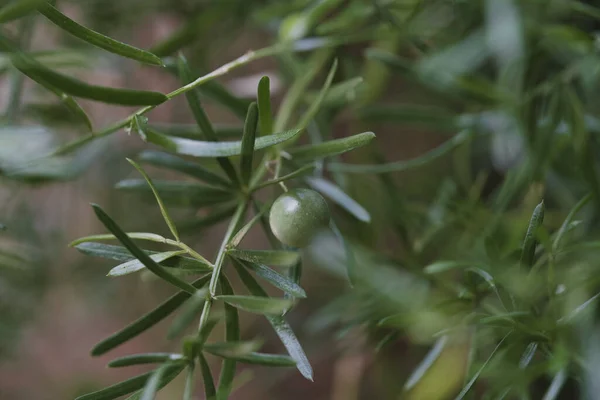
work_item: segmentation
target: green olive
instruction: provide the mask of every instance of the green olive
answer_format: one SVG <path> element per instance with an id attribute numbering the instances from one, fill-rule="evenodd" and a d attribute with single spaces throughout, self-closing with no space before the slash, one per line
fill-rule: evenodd
<path id="1" fill-rule="evenodd" d="M 275 200 L 270 211 L 270 225 L 273 233 L 284 244 L 295 247 L 303 247 L 307 245 L 317 233 L 328 225 L 329 221 L 329 210 L 326 200 L 318 193 L 309 189 L 293 189 L 283 194 Z"/>

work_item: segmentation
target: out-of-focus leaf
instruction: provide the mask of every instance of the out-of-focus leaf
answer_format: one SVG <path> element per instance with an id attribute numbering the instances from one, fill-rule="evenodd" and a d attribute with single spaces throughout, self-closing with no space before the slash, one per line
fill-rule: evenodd
<path id="1" fill-rule="evenodd" d="M 412 105 L 408 104 L 379 104 L 362 108 L 359 115 L 364 121 L 374 123 L 385 123 L 387 122 L 400 124 L 404 127 L 412 127 L 412 126 L 429 128 L 444 132 L 449 131 L 454 131 L 460 127 L 460 118 L 453 114 L 443 109 L 437 107 Z"/>
<path id="2" fill-rule="evenodd" d="M 286 348 L 289 354 L 296 363 L 297 368 L 304 377 L 309 380 L 313 381 L 313 371 L 309 361 L 302 347 L 290 326 L 285 320 L 283 316 L 266 316 L 269 322 Z M 234 261 L 234 266 L 243 283 L 254 296 L 259 296 L 268 297 L 266 292 L 243 266 Z"/>
<path id="3" fill-rule="evenodd" d="M 108 230 L 112 232 L 125 247 L 152 272 L 160 278 L 169 283 L 187 292 L 192 294 L 196 292 L 196 290 L 193 286 L 168 272 L 154 261 L 129 238 L 125 232 L 97 205 L 95 204 L 92 206 L 98 218 L 105 226 Z"/>
<path id="4" fill-rule="evenodd" d="M 153 310 L 138 319 L 119 331 L 113 334 L 96 345 L 92 350 L 92 356 L 98 356 L 104 354 L 109 351 L 144 332 L 165 318 L 173 312 L 191 296 L 188 292 L 181 291 L 172 296 Z M 210 279 L 210 274 L 195 281 L 191 284 L 195 289 L 199 289 L 208 283 Z"/>
<path id="5" fill-rule="evenodd" d="M 292 305 L 291 301 L 286 299 L 272 298 L 268 298 L 256 296 L 226 295 L 216 296 L 216 300 L 221 300 L 239 309 L 249 312 L 266 315 L 275 315 L 282 314 L 288 307 Z"/>
<path id="6" fill-rule="evenodd" d="M 118 41 L 94 31 L 79 24 L 67 17 L 47 2 L 44 2 L 38 9 L 46 18 L 59 27 L 74 36 L 86 42 L 115 54 L 149 64 L 162 66 L 163 64 L 160 58 L 153 54 Z"/>
<path id="7" fill-rule="evenodd" d="M 154 186 L 151 179 L 141 167 L 131 159 L 127 159 L 128 162 L 134 166 L 143 177 L 145 181 L 146 181 L 154 196 L 158 205 L 164 220 L 176 241 L 179 241 L 179 234 L 177 230 L 176 226 L 169 214 L 158 192 Z"/>
<path id="8" fill-rule="evenodd" d="M 310 178 L 306 178 L 307 183 L 314 189 L 321 193 L 326 197 L 332 200 L 360 221 L 369 223 L 371 219 L 370 215 L 367 210 L 348 195 L 340 188 L 328 180 L 321 178 L 312 177 Z"/>
<path id="9" fill-rule="evenodd" d="M 333 106 L 347 102 L 348 102 L 357 98 L 358 94 L 356 89 L 363 83 L 364 79 L 361 77 L 355 77 L 331 86 L 324 99 L 323 98 L 322 106 Z M 307 101 L 311 103 L 317 99 L 318 95 L 307 95 Z"/>
<path id="10" fill-rule="evenodd" d="M 172 353 L 143 353 L 141 354 L 134 354 L 121 357 L 113 360 L 108 363 L 108 367 L 113 368 L 124 367 L 136 365 L 147 364 L 162 363 L 170 361 L 177 361 L 185 359 L 182 354 Z"/>
<path id="11" fill-rule="evenodd" d="M 47 1 L 45 0 L 16 0 L 12 1 L 0 8 L 0 23 L 6 23 L 26 16 L 33 12 L 41 5 Z"/>
<path id="12" fill-rule="evenodd" d="M 240 155 L 242 150 L 242 141 L 220 142 L 211 142 L 172 137 L 168 137 L 157 132 L 153 132 L 153 134 L 148 136 L 148 141 L 179 154 L 197 157 L 227 157 Z M 254 145 L 254 150 L 261 150 L 289 140 L 298 135 L 302 131 L 297 129 L 282 132 L 257 138 Z"/>
<path id="13" fill-rule="evenodd" d="M 257 104 L 253 102 L 249 107 L 245 122 L 241 146 L 241 153 L 240 168 L 242 183 L 247 184 L 249 183 L 252 172 L 254 151 L 254 145 L 256 138 L 256 134 L 258 123 L 258 108 Z"/>
<path id="14" fill-rule="evenodd" d="M 160 383 L 169 366 L 168 364 L 162 365 L 154 371 L 146 383 L 143 390 L 141 394 L 140 400 L 154 400 L 157 392 L 159 389 Z"/>
<path id="15" fill-rule="evenodd" d="M 588 194 L 581 199 L 571 210 L 565 219 L 563 223 L 557 233 L 552 244 L 552 252 L 555 253 L 559 250 L 561 241 L 568 229 L 570 225 L 574 218 L 581 209 L 592 199 L 592 195 Z"/>
<path id="16" fill-rule="evenodd" d="M 192 206 L 199 207 L 224 203 L 233 199 L 233 193 L 222 188 L 217 188 L 190 182 L 178 181 L 169 181 L 157 180 L 153 182 L 155 187 L 165 204 L 178 207 L 188 207 Z M 144 180 L 134 179 L 119 181 L 115 187 L 120 190 L 125 190 L 143 194 L 152 194 L 152 190 L 148 186 Z"/>
<path id="17" fill-rule="evenodd" d="M 196 88 L 186 92 L 185 95 L 195 120 L 202 132 L 204 138 L 212 142 L 218 141 L 218 139 L 211 123 L 202 106 Z M 226 155 L 218 155 L 210 155 L 217 158 L 217 162 L 232 182 L 238 184 L 239 182 L 237 174 L 233 165 Z M 192 73 L 185 57 L 180 54 L 178 60 L 178 72 L 183 84 L 187 84 L 193 81 Z M 181 147 L 176 143 L 179 141 L 184 141 L 187 139 L 174 139 L 175 145 L 168 144 L 171 151 L 174 145 L 176 152 L 181 154 L 194 155 L 187 152 L 181 151 Z M 164 143 L 164 139 L 159 141 Z M 161 145 L 161 143 L 154 143 Z M 241 152 L 241 144 L 240 149 Z"/>
<path id="18" fill-rule="evenodd" d="M 409 160 L 373 165 L 358 164 L 354 165 L 338 163 L 333 163 L 328 166 L 329 170 L 350 173 L 381 173 L 400 172 L 426 165 L 442 157 L 468 140 L 471 135 L 470 131 L 464 130 L 438 147 L 418 157 Z"/>
<path id="19" fill-rule="evenodd" d="M 310 122 L 316 115 L 318 111 L 319 111 L 332 83 L 334 77 L 337 70 L 338 63 L 337 58 L 332 65 L 325 82 L 323 87 L 315 100 L 310 106 L 309 108 L 301 118 L 297 126 L 299 129 L 303 129 L 307 127 Z"/>
<path id="20" fill-rule="evenodd" d="M 250 103 L 249 101 L 239 98 L 231 93 L 224 87 L 216 81 L 212 80 L 198 87 L 199 92 L 204 96 L 211 99 L 217 103 L 223 106 L 231 111 L 240 118 L 244 118 Z"/>
<path id="21" fill-rule="evenodd" d="M 272 134 L 273 126 L 272 112 L 271 108 L 270 89 L 270 80 L 268 76 L 265 76 L 260 79 L 258 86 L 257 95 L 257 100 L 259 112 L 260 135 L 263 136 Z"/>
<path id="22" fill-rule="evenodd" d="M 173 339 L 183 332 L 191 323 L 199 312 L 201 311 L 206 300 L 208 288 L 204 287 L 196 291 L 184 304 L 180 313 L 173 321 L 167 334 L 167 339 Z"/>
<path id="23" fill-rule="evenodd" d="M 272 285 L 295 297 L 304 298 L 306 297 L 306 292 L 298 284 L 268 267 L 262 264 L 254 263 L 246 261 L 242 261 L 243 265 L 247 268 L 256 273 L 257 276 L 268 282 Z"/>
<path id="24" fill-rule="evenodd" d="M 158 151 L 146 150 L 139 155 L 139 160 L 141 161 L 155 166 L 167 168 L 173 170 L 192 176 L 207 183 L 222 187 L 230 187 L 230 182 L 229 181 L 217 174 L 205 168 L 197 163 L 188 161 L 176 156 L 166 153 Z"/>
<path id="25" fill-rule="evenodd" d="M 372 132 L 365 132 L 344 138 L 332 140 L 317 144 L 311 145 L 307 145 L 287 150 L 288 153 L 293 157 L 294 161 L 298 161 L 302 162 L 314 159 L 335 156 L 355 149 L 363 146 L 369 143 L 375 138 L 375 134 Z"/>
<path id="26" fill-rule="evenodd" d="M 297 262 L 300 256 L 300 255 L 297 251 L 283 250 L 252 250 L 232 249 L 227 252 L 232 257 L 260 264 L 284 266 L 290 266 Z"/>
<path id="27" fill-rule="evenodd" d="M 98 391 L 77 397 L 76 400 L 112 400 L 140 389 L 143 387 L 153 374 L 153 372 L 150 372 L 143 374 Z M 185 367 L 185 363 L 178 364 L 168 364 L 160 381 L 158 387 L 164 386 L 175 378 Z"/>
<path id="28" fill-rule="evenodd" d="M 200 229 L 212 226 L 230 217 L 234 214 L 235 210 L 238 207 L 235 205 L 229 204 L 213 210 L 205 216 L 192 219 L 188 219 L 184 222 L 180 224 L 181 231 L 189 231 L 196 232 Z"/>

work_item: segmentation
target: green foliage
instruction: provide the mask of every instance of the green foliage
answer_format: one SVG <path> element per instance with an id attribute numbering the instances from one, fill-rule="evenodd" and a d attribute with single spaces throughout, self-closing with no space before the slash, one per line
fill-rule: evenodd
<path id="1" fill-rule="evenodd" d="M 105 138 L 124 130 L 150 147 L 128 161 L 144 178 L 121 180 L 115 188 L 156 205 L 172 238 L 153 232 L 128 232 L 97 204 L 91 207 L 108 232 L 77 239 L 71 245 L 82 253 L 119 262 L 107 274 L 114 278 L 145 270 L 179 291 L 160 305 L 93 347 L 92 356 L 104 355 L 176 313 L 166 338 L 179 347 L 176 352 L 135 354 L 112 360 L 110 367 L 157 363 L 156 369 L 77 399 L 153 399 L 158 391 L 186 370 L 183 400 L 191 400 L 201 378 L 206 399 L 227 399 L 235 389 L 236 363 L 295 368 L 308 380 L 314 379 L 310 359 L 286 319 L 296 303 L 313 295 L 299 283 L 303 264 L 316 266 L 343 282 L 345 288 L 321 295 L 328 301 L 307 323 L 309 327 L 342 336 L 357 332 L 368 339 L 355 346 L 379 350 L 401 339 L 413 347 L 432 347 L 410 375 L 380 352 L 378 360 L 393 398 L 421 399 L 476 398 L 475 389 L 489 399 L 531 398 L 541 384 L 545 399 L 558 398 L 568 383 L 593 391 L 599 355 L 582 337 L 597 338 L 600 325 L 593 310 L 600 290 L 596 269 L 600 184 L 598 158 L 599 57 L 597 47 L 599 8 L 581 1 L 499 0 L 456 1 L 340 0 L 172 2 L 172 12 L 187 16 L 185 24 L 146 51 L 110 38 L 110 33 L 87 27 L 62 14 L 62 1 L 55 6 L 44 1 L 14 0 L 0 7 L 0 24 L 41 20 L 98 51 L 141 63 L 178 78 L 181 86 L 169 93 L 100 86 L 72 76 L 63 65 L 28 49 L 27 26 L 15 34 L 1 26 L 0 47 L 7 58 L 0 72 L 19 77 L 10 83 L 13 93 L 0 135 L 0 173 L 8 180 L 38 182 L 70 179 L 84 172 L 93 158 L 86 154 Z M 52 130 L 21 125 L 23 76 L 49 91 L 83 134 L 71 141 L 59 140 Z M 241 99 L 216 80 L 263 57 L 277 60 L 286 91 L 278 102 L 272 94 L 272 79 L 263 76 L 252 99 Z M 203 59 L 209 47 L 238 33 L 243 21 L 264 31 L 273 43 L 211 70 Z M 372 130 L 422 129 L 447 135 L 443 143 L 408 160 Z M 261 341 L 244 337 L 239 313 L 263 314 L 289 354 L 260 353 Z M 96 130 L 78 98 L 109 104 L 142 107 L 121 120 Z M 114 2 L 96 17 L 127 26 L 165 6 L 153 1 L 142 7 Z M 203 231 L 226 219 L 227 225 L 214 258 L 200 254 L 188 241 L 188 234 Z M 195 125 L 158 124 L 150 111 L 183 96 Z M 27 269 L 23 256 L 0 253 L 0 279 L 13 280 L 13 275 Z M 282 201 L 299 193 L 314 194 L 308 211 L 289 215 Z M 205 102 L 227 110 L 239 121 L 225 128 L 213 123 Z M 244 238 L 262 229 L 272 248 L 246 248 Z M 179 179 L 154 180 L 141 164 L 165 169 Z M 206 358 L 209 354 L 223 360 L 216 380 Z M 212 341 L 211 332 L 220 323 L 225 327 L 223 341 Z M 90 2 L 82 10 L 93 17 L 101 2 Z M 345 125 L 343 138 L 332 134 L 340 121 Z M 205 217 L 182 218 L 200 210 L 207 212 Z M 52 120 L 42 111 L 37 124 Z M 409 92 L 399 102 L 398 86 Z M 236 274 L 243 288 L 229 283 Z M 116 239 L 120 245 L 102 243 Z"/>

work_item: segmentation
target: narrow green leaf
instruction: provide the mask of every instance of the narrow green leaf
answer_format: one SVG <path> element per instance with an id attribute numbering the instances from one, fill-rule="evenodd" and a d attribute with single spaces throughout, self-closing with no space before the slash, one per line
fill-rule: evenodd
<path id="1" fill-rule="evenodd" d="M 537 246 L 537 232 L 543 222 L 544 216 L 544 202 L 543 200 L 535 207 L 524 239 L 520 262 L 521 266 L 526 267 L 531 267 L 534 262 L 536 246 Z"/>
<path id="2" fill-rule="evenodd" d="M 126 234 L 132 239 L 144 240 L 162 243 L 169 243 L 169 240 L 160 235 L 151 233 L 143 232 L 131 232 Z M 75 240 L 69 244 L 70 248 L 76 246 L 82 243 L 84 243 L 102 240 L 117 240 L 116 236 L 112 234 L 99 234 L 97 235 L 92 235 L 80 238 Z"/>
<path id="3" fill-rule="evenodd" d="M 237 204 L 230 204 L 214 209 L 208 214 L 204 216 L 187 220 L 187 221 L 180 225 L 182 231 L 188 231 L 197 232 L 203 229 L 214 225 L 232 216 L 237 208 Z"/>
<path id="4" fill-rule="evenodd" d="M 254 263 L 246 261 L 242 261 L 243 266 L 256 273 L 256 275 L 274 286 L 295 297 L 306 298 L 306 292 L 296 283 L 289 278 L 280 274 L 272 269 L 262 264 Z"/>
<path id="5" fill-rule="evenodd" d="M 310 160 L 338 155 L 355 149 L 363 146 L 369 143 L 375 138 L 375 134 L 372 132 L 365 132 L 345 138 L 327 141 L 322 143 L 302 146 L 287 150 L 286 151 L 293 157 L 294 161 L 300 161 L 302 162 Z"/>
<path id="6" fill-rule="evenodd" d="M 134 259 L 118 265 L 112 268 L 107 275 L 108 276 L 115 277 L 127 275 L 141 270 L 145 268 L 144 264 L 138 260 L 134 258 Z M 176 251 L 172 251 L 153 254 L 149 255 L 150 258 L 157 263 L 160 263 L 173 257 L 187 253 L 183 250 L 178 250 Z"/>
<path id="7" fill-rule="evenodd" d="M 116 54 L 148 64 L 162 66 L 163 64 L 160 58 L 150 52 L 143 50 L 137 48 L 118 41 L 94 31 L 79 24 L 67 17 L 47 2 L 43 2 L 43 5 L 38 9 L 40 13 L 57 26 L 74 36 L 90 44 Z"/>
<path id="8" fill-rule="evenodd" d="M 415 369 L 409 377 L 404 386 L 404 391 L 407 392 L 411 390 L 419 383 L 441 354 L 446 345 L 448 341 L 448 336 L 441 336 L 435 343 L 426 355 L 421 362 Z"/>
<path id="9" fill-rule="evenodd" d="M 259 341 L 228 341 L 224 342 L 205 344 L 203 348 L 206 351 L 212 354 L 217 354 L 225 358 L 233 358 L 245 355 L 253 352 L 257 350 L 261 347 L 262 343 Z"/>
<path id="10" fill-rule="evenodd" d="M 193 400 L 195 378 L 194 373 L 195 367 L 194 369 L 194 364 L 193 364 L 188 365 L 188 366 L 185 385 L 182 400 Z"/>
<path id="11" fill-rule="evenodd" d="M 502 339 L 495 347 L 490 355 L 482 365 L 476 372 L 463 388 L 459 394 L 455 398 L 455 400 L 462 400 L 467 394 L 479 377 L 488 364 L 492 359 L 500 348 L 506 339 L 512 332 L 512 331 L 505 335 Z"/>
<path id="12" fill-rule="evenodd" d="M 564 368 L 556 373 L 542 400 L 555 400 L 559 397 L 561 390 L 566 382 L 568 377 L 566 370 Z"/>
<path id="13" fill-rule="evenodd" d="M 210 369 L 210 367 L 206 359 L 202 353 L 198 354 L 199 363 L 203 379 L 205 398 L 207 400 L 215 400 L 217 396 L 216 387 L 215 389 L 214 379 Z"/>
<path id="14" fill-rule="evenodd" d="M 129 238 L 125 232 L 96 204 L 93 204 L 92 206 L 97 217 L 105 226 L 108 230 L 112 232 L 125 247 L 152 272 L 160 278 L 177 287 L 192 294 L 196 292 L 196 288 L 184 281 L 168 272 L 154 261 Z"/>
<path id="15" fill-rule="evenodd" d="M 356 89 L 363 83 L 364 79 L 361 77 L 355 77 L 331 86 L 322 102 L 323 106 L 334 106 L 343 104 L 350 101 L 355 100 L 358 96 Z M 318 98 L 318 94 L 308 96 L 307 100 L 311 103 Z"/>
<path id="16" fill-rule="evenodd" d="M 216 158 L 235 156 L 240 155 L 242 151 L 242 141 L 216 142 L 211 142 L 171 137 L 167 137 L 154 131 L 152 135 L 148 135 L 148 141 L 179 154 L 197 157 L 207 157 Z M 267 148 L 289 140 L 297 136 L 302 131 L 295 129 L 257 138 L 254 145 L 255 151 Z"/>
<path id="17" fill-rule="evenodd" d="M 378 123 L 391 123 L 400 124 L 406 127 L 421 127 L 433 129 L 444 132 L 449 131 L 454 131 L 460 127 L 460 118 L 444 109 L 438 107 L 407 104 L 379 104 L 362 108 L 359 114 L 361 119 L 367 122 Z"/>
<path id="18" fill-rule="evenodd" d="M 371 219 L 370 215 L 366 209 L 365 209 L 358 203 L 348 195 L 340 188 L 331 182 L 322 178 L 315 178 L 311 177 L 306 179 L 307 183 L 313 188 L 339 205 L 360 221 L 368 223 Z"/>
<path id="19" fill-rule="evenodd" d="M 61 92 L 59 96 L 61 103 L 80 121 L 87 127 L 90 132 L 93 132 L 93 126 L 91 121 L 89 117 L 85 111 L 74 98 Z"/>
<path id="20" fill-rule="evenodd" d="M 222 363 L 222 367 L 219 380 L 218 395 L 218 399 L 226 400 L 231 392 L 236 371 L 236 361 L 232 359 L 224 359 Z M 239 324 L 239 319 L 238 310 L 234 307 L 228 304 L 224 305 L 226 321 L 226 332 L 225 330 L 226 341 L 230 343 L 235 343 L 240 341 L 241 334 Z M 234 293 L 230 283 L 224 274 L 221 274 L 220 278 L 221 288 L 221 293 L 224 295 L 233 295 Z"/>
<path id="21" fill-rule="evenodd" d="M 173 321 L 167 334 L 167 338 L 171 340 L 180 335 L 192 322 L 196 316 L 202 309 L 207 297 L 208 288 L 204 287 L 196 291 L 184 304 L 180 313 Z"/>
<path id="22" fill-rule="evenodd" d="M 275 331 L 291 357 L 296 363 L 297 368 L 304 377 L 309 380 L 313 381 L 313 371 L 309 361 L 292 329 L 282 316 L 265 316 Z M 269 297 L 264 290 L 246 269 L 238 262 L 234 262 L 233 264 L 243 283 L 254 296 Z"/>
<path id="23" fill-rule="evenodd" d="M 283 266 L 290 266 L 296 263 L 300 257 L 300 255 L 297 251 L 285 250 L 252 250 L 230 249 L 227 254 L 232 257 L 260 264 Z"/>
<path id="24" fill-rule="evenodd" d="M 208 346 L 204 350 L 214 355 L 225 358 L 229 358 L 242 363 L 278 367 L 295 367 L 296 363 L 290 356 L 275 354 L 269 354 L 253 352 L 239 355 L 230 355 L 226 353 L 223 353 Z"/>
<path id="25" fill-rule="evenodd" d="M 557 253 L 560 247 L 560 243 L 565 233 L 566 233 L 574 218 L 581 209 L 592 199 L 591 193 L 582 198 L 571 210 L 565 219 L 559 230 L 556 235 L 552 244 L 552 253 Z"/>
<path id="26" fill-rule="evenodd" d="M 48 0 L 16 0 L 7 4 L 0 9 L 0 24 L 9 22 L 26 16 L 36 10 L 39 6 Z"/>
<path id="27" fill-rule="evenodd" d="M 256 133 L 258 121 L 258 106 L 254 101 L 249 107 L 245 121 L 244 130 L 241 143 L 241 151 L 240 168 L 242 183 L 246 185 L 249 183 L 252 172 L 254 151 L 254 146 L 256 139 Z"/>
<path id="28" fill-rule="evenodd" d="M 127 161 L 134 166 L 143 177 L 152 191 L 153 195 L 154 195 L 159 207 L 164 220 L 176 240 L 179 241 L 179 234 L 176 227 L 165 206 L 159 194 L 153 184 L 151 179 L 143 169 L 143 168 L 136 163 L 127 157 Z"/>
<path id="29" fill-rule="evenodd" d="M 325 83 L 318 96 L 316 100 L 312 103 L 310 107 L 302 117 L 297 127 L 303 129 L 307 127 L 310 122 L 315 116 L 320 109 L 322 103 L 325 98 L 332 83 L 334 77 L 337 70 L 338 63 L 337 59 L 334 61 L 326 79 Z"/>
<path id="30" fill-rule="evenodd" d="M 139 155 L 139 160 L 141 161 L 155 166 L 162 167 L 181 172 L 201 180 L 207 183 L 222 187 L 230 187 L 230 182 L 224 178 L 202 166 L 195 162 L 191 162 L 170 154 L 158 151 L 146 150 Z"/>
<path id="31" fill-rule="evenodd" d="M 173 353 L 143 353 L 141 354 L 134 354 L 121 357 L 113 360 L 108 363 L 108 367 L 114 368 L 131 366 L 136 365 L 147 364 L 162 363 L 170 361 L 177 361 L 184 360 L 185 357 L 181 354 Z"/>
<path id="32" fill-rule="evenodd" d="M 144 250 L 155 261 L 166 267 L 173 268 L 196 273 L 203 273 L 212 271 L 212 265 L 195 258 L 179 256 L 178 254 L 184 254 L 185 250 L 178 250 L 170 252 L 160 252 Z M 140 269 L 146 268 L 124 247 L 92 242 L 85 242 L 75 246 L 76 249 L 84 254 L 91 256 L 106 258 L 123 262 L 137 261 Z M 134 272 L 131 265 L 126 269 L 122 265 L 115 267 L 109 272 L 108 276 L 119 276 L 129 272 Z"/>
<path id="33" fill-rule="evenodd" d="M 278 178 L 266 181 L 259 184 L 252 188 L 253 191 L 261 189 L 268 186 L 303 176 L 312 172 L 316 169 L 314 164 L 310 164 L 302 167 L 288 174 L 282 176 Z"/>
<path id="34" fill-rule="evenodd" d="M 467 141 L 471 135 L 471 131 L 462 131 L 438 147 L 418 157 L 404 161 L 398 161 L 389 163 L 372 165 L 360 164 L 353 165 L 340 163 L 333 163 L 328 165 L 328 169 L 332 171 L 351 173 L 372 173 L 377 174 L 406 171 L 410 169 L 424 166 L 442 157 Z"/>
<path id="35" fill-rule="evenodd" d="M 150 124 L 150 128 L 157 132 L 164 134 L 164 135 L 190 139 L 196 139 L 202 135 L 197 124 L 175 124 L 169 123 L 167 124 Z M 219 124 L 214 124 L 213 128 L 216 134 L 219 138 L 241 138 L 243 131 L 243 126 L 239 125 Z"/>
<path id="36" fill-rule="evenodd" d="M 218 188 L 191 182 L 179 181 L 171 181 L 155 180 L 153 183 L 154 188 L 160 195 L 163 203 L 175 207 L 200 207 L 224 203 L 233 199 L 233 193 L 222 188 Z M 118 182 L 115 188 L 147 195 L 154 194 L 148 186 L 145 180 L 133 179 L 129 179 Z"/>
<path id="37" fill-rule="evenodd" d="M 229 247 L 237 247 L 249 231 L 262 217 L 268 210 L 268 207 L 264 207 L 258 212 L 256 214 L 250 221 L 237 231 L 235 235 L 229 242 Z"/>
<path id="38" fill-rule="evenodd" d="M 98 356 L 104 354 L 140 334 L 153 326 L 168 316 L 187 300 L 191 295 L 185 291 L 181 291 L 172 296 L 153 310 L 129 324 L 129 325 L 100 342 L 92 350 L 92 356 Z M 210 274 L 191 283 L 195 290 L 206 285 L 210 279 Z"/>
<path id="39" fill-rule="evenodd" d="M 287 299 L 272 298 L 268 298 L 257 296 L 225 295 L 216 296 L 216 300 L 221 300 L 241 310 L 254 313 L 266 315 L 281 315 L 288 307 L 292 305 L 291 301 Z"/>
<path id="40" fill-rule="evenodd" d="M 154 372 L 149 372 L 129 379 L 98 391 L 77 397 L 75 400 L 112 400 L 124 395 L 131 393 L 144 387 Z M 168 364 L 161 379 L 159 381 L 158 388 L 164 386 L 175 378 L 185 367 L 185 363 L 181 363 L 179 364 Z"/>
<path id="41" fill-rule="evenodd" d="M 203 133 L 204 137 L 208 140 L 213 142 L 219 140 L 212 125 L 209 120 L 201 104 L 198 94 L 195 90 L 190 90 L 185 93 L 185 95 L 195 120 Z M 178 71 L 183 84 L 187 84 L 193 81 L 193 78 L 186 59 L 180 54 L 178 61 Z M 238 177 L 231 161 L 225 158 L 227 156 L 218 156 L 217 161 L 223 170 L 232 182 L 238 183 Z M 177 153 L 183 154 L 194 155 L 187 153 L 176 150 Z M 178 145 L 175 149 L 179 149 Z"/>
<path id="42" fill-rule="evenodd" d="M 261 136 L 273 134 L 273 122 L 271 105 L 270 92 L 270 80 L 268 76 L 263 76 L 259 82 L 258 86 L 257 95 L 257 99 L 259 112 L 260 130 L 260 134 Z"/>
<path id="43" fill-rule="evenodd" d="M 31 79 L 44 86 L 50 85 L 63 92 L 72 96 L 94 100 L 110 104 L 114 104 L 130 106 L 154 106 L 164 102 L 169 99 L 163 94 L 158 92 L 133 90 L 91 85 L 66 75 L 61 74 L 49 69 L 30 58 L 26 58 L 23 54 L 15 54 L 11 55 L 11 60 L 16 68 Z"/>
<path id="44" fill-rule="evenodd" d="M 466 261 L 437 261 L 429 265 L 424 268 L 424 272 L 427 274 L 436 274 L 441 273 L 452 270 L 461 268 L 461 269 L 470 267 L 476 264 L 472 262 Z"/>

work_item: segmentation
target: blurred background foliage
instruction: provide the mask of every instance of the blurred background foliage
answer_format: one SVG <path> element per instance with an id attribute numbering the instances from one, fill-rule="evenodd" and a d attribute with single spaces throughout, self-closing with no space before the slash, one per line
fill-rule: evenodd
<path id="1" fill-rule="evenodd" d="M 409 399 L 563 399 L 600 397 L 598 330 L 595 302 L 600 290 L 598 276 L 600 177 L 598 169 L 599 45 L 600 9 L 592 2 L 565 0 L 276 0 L 60 1 L 56 5 L 72 18 L 100 32 L 153 52 L 167 63 L 165 72 L 100 51 L 61 31 L 35 13 L 2 25 L 2 33 L 42 64 L 96 84 L 168 92 L 180 86 L 170 67 L 181 50 L 199 77 L 250 50 L 290 42 L 295 48 L 245 65 L 200 89 L 210 118 L 232 138 L 241 134 L 240 112 L 254 96 L 259 77 L 269 75 L 276 109 L 289 108 L 288 120 L 295 121 L 315 100 L 334 57 L 340 63 L 332 88 L 302 140 L 311 143 L 373 130 L 378 138 L 366 148 L 326 162 L 316 161 L 315 181 L 324 177 L 350 195 L 354 202 L 331 203 L 334 218 L 345 240 L 332 233 L 319 237 L 305 251 L 302 284 L 308 295 L 287 315 L 315 369 L 315 383 L 305 382 L 295 370 L 240 369 L 240 383 L 232 398 Z M 111 263 L 80 256 L 65 244 L 77 237 L 101 231 L 87 204 L 99 202 L 123 225 L 138 231 L 167 233 L 156 205 L 113 185 L 136 174 L 124 158 L 135 157 L 150 146 L 120 129 L 114 136 L 92 137 L 84 117 L 52 93 L 17 72 L 5 47 L 1 58 L 3 126 L 0 130 L 0 169 L 2 173 L 0 252 L 0 399 L 67 399 L 129 376 L 103 367 L 104 361 L 87 356 L 92 345 L 156 305 L 171 292 L 147 274 L 115 280 L 105 277 Z M 225 225 L 203 226 L 204 219 L 222 208 L 193 206 L 175 211 L 177 223 L 187 223 L 186 242 L 205 254 L 215 254 Z M 183 99 L 177 97 L 149 113 L 150 123 L 181 137 L 195 129 Z M 81 101 L 96 131 L 128 115 L 125 108 Z M 157 349 L 171 350 L 164 337 L 168 324 L 146 334 L 123 347 L 121 354 Z M 244 334 L 264 336 L 267 348 L 280 352 L 280 346 L 261 321 L 243 316 Z M 29 164 L 33 160 L 84 137 L 87 145 Z M 255 231 L 247 240 L 255 248 L 268 245 L 265 236 Z M 151 177 L 171 179 L 174 174 L 149 167 Z M 166 399 L 180 395 L 175 383 L 160 394 Z"/>

